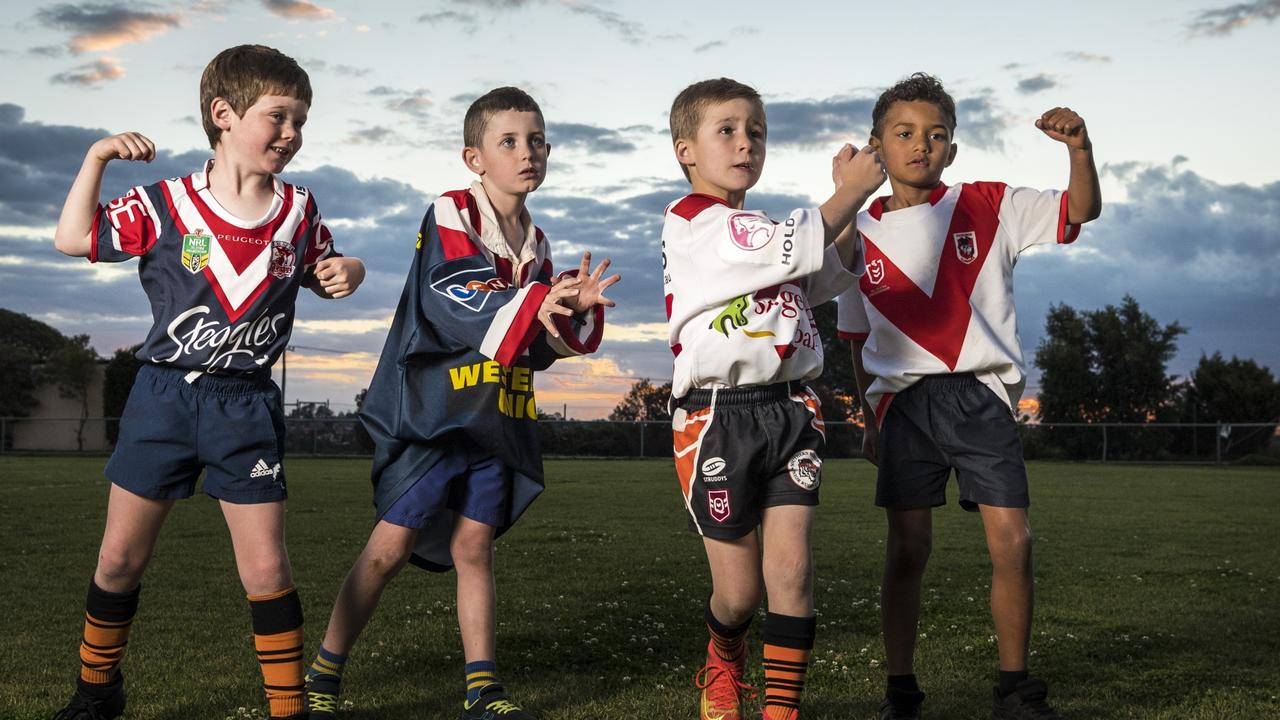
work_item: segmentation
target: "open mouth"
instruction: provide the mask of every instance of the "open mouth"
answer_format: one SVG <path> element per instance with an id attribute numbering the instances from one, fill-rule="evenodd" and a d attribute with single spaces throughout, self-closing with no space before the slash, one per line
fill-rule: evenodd
<path id="1" fill-rule="evenodd" d="M 276 146 L 271 146 L 269 149 L 276 154 L 281 157 L 288 157 L 292 152 L 287 148 L 280 147 Z"/>

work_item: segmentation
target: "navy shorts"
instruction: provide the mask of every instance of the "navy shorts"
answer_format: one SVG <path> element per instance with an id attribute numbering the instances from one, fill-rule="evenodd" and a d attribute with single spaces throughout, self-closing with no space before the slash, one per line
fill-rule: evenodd
<path id="1" fill-rule="evenodd" d="M 398 526 L 416 529 L 424 528 L 443 511 L 450 511 L 484 524 L 499 527 L 507 525 L 511 478 L 511 473 L 506 464 L 459 433 L 457 439 L 446 455 L 437 462 L 391 505 L 381 519 Z"/>
<path id="2" fill-rule="evenodd" d="M 797 384 L 782 383 L 765 386 L 717 390 L 697 389 L 679 400 L 673 422 L 675 465 L 689 515 L 689 528 L 703 536 L 720 539 L 736 539 L 754 531 L 760 523 L 763 508 L 785 505 L 817 506 L 825 432 L 818 399 L 809 389 Z"/>
<path id="3" fill-rule="evenodd" d="M 946 503 L 945 486 L 954 468 L 960 490 L 960 504 L 965 510 L 976 511 L 978 505 L 1029 508 L 1028 482 L 1017 425 L 1009 406 L 971 373 L 926 376 L 893 398 L 880 426 L 877 450 L 878 465 L 876 505 L 901 510 L 940 506 Z"/>
<path id="4" fill-rule="evenodd" d="M 203 374 L 190 384 L 184 379 L 189 371 L 145 363 L 137 374 L 121 420 L 118 441 L 104 472 L 108 480 L 135 494 L 152 499 L 171 499 L 191 497 L 202 469 L 206 472 L 202 490 L 212 497 L 234 503 L 262 503 L 284 500 L 287 495 L 283 465 L 284 421 L 279 390 L 266 371 L 256 379 Z"/>

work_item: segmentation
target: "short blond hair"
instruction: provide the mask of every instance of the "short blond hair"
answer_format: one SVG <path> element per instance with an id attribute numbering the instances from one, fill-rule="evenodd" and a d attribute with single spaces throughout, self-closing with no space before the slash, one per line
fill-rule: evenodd
<path id="1" fill-rule="evenodd" d="M 745 99 L 756 105 L 764 113 L 763 102 L 759 94 L 754 88 L 731 79 L 722 77 L 702 81 L 689 85 L 678 94 L 673 102 L 669 116 L 669 125 L 673 144 L 680 139 L 691 140 L 695 137 L 704 112 L 710 105 L 737 99 Z M 690 178 L 688 168 L 681 163 L 681 168 L 686 178 Z"/>
<path id="2" fill-rule="evenodd" d="M 228 102 L 238 117 L 265 95 L 279 95 L 295 98 L 311 106 L 312 92 L 308 75 L 294 59 L 273 48 L 261 45 L 241 45 L 221 51 L 205 68 L 200 81 L 200 95 L 202 123 L 211 147 L 216 148 L 222 132 L 213 122 L 211 107 L 213 99 L 220 97 Z"/>

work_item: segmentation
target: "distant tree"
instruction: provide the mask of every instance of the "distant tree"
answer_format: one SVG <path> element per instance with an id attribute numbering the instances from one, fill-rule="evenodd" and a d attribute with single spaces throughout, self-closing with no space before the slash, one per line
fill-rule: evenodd
<path id="1" fill-rule="evenodd" d="M 89 346 L 89 335 L 78 335 L 70 338 L 59 348 L 50 354 L 45 365 L 45 370 L 48 380 L 57 384 L 60 394 L 64 398 L 77 401 L 80 407 L 80 414 L 77 429 L 77 449 L 82 451 L 84 447 L 84 430 L 89 412 L 89 392 L 96 370 L 96 366 L 99 358 L 95 350 Z"/>
<path id="2" fill-rule="evenodd" d="M 68 339 L 50 326 L 21 313 L 0 309 L 0 417 L 27 417 L 38 404 L 34 391 L 44 382 L 38 368 L 46 362 L 50 354 L 62 346 Z"/>
<path id="3" fill-rule="evenodd" d="M 655 387 L 648 378 L 642 378 L 634 384 L 623 399 L 610 414 L 609 421 L 666 420 L 671 419 L 667 406 L 672 387 L 670 382 Z"/>
<path id="4" fill-rule="evenodd" d="M 1240 359 L 1234 356 L 1226 361 L 1218 351 L 1211 356 L 1202 356 L 1191 376 L 1191 382 L 1186 395 L 1188 410 L 1198 422 L 1231 423 L 1244 423 L 1251 422 L 1276 423 L 1280 418 L 1280 385 L 1267 367 L 1259 365 L 1251 359 Z M 1265 448 L 1275 430 L 1274 424 L 1264 428 L 1241 428 L 1232 432 L 1223 441 L 1223 452 L 1235 455 L 1257 452 Z"/>
<path id="5" fill-rule="evenodd" d="M 103 394 L 103 415 L 108 418 L 119 418 L 123 413 L 137 374 L 143 363 L 136 358 L 140 345 L 118 349 L 107 364 L 104 371 Z M 108 441 L 113 444 L 117 441 L 119 429 L 118 420 L 107 421 L 106 429 Z"/>
<path id="6" fill-rule="evenodd" d="M 814 319 L 822 340 L 824 355 L 824 369 L 821 375 L 807 384 L 821 400 L 824 419 L 835 423 L 853 419 L 860 410 L 857 405 L 858 401 L 849 341 L 840 339 L 837 330 L 837 302 L 827 302 L 813 308 Z"/>
<path id="7" fill-rule="evenodd" d="M 1046 422 L 1143 422 L 1172 419 L 1177 413 L 1175 379 L 1166 374 L 1167 363 L 1177 351 L 1176 339 L 1186 330 L 1176 322 L 1164 326 L 1141 310 L 1135 298 L 1126 295 L 1120 307 L 1109 305 L 1100 310 L 1080 312 L 1064 304 L 1051 307 L 1046 323 L 1046 335 L 1036 351 L 1035 364 L 1041 370 L 1040 419 Z M 1110 451 L 1115 457 L 1149 455 L 1170 440 L 1156 431 L 1116 433 Z M 1078 442 L 1082 433 L 1059 433 L 1059 437 L 1072 438 L 1069 453 L 1078 456 L 1084 452 Z"/>
<path id="8" fill-rule="evenodd" d="M 27 350 L 35 363 L 44 363 L 50 354 L 61 348 L 67 338 L 51 326 L 23 314 L 0 308 L 0 340 L 5 346 Z"/>

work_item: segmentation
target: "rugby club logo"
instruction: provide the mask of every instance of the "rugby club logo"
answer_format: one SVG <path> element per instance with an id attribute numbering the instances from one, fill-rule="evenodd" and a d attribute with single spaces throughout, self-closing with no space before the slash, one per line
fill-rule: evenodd
<path id="1" fill-rule="evenodd" d="M 296 251 L 292 243 L 282 240 L 272 240 L 272 256 L 269 268 L 270 276 L 280 279 L 291 277 L 295 271 L 296 263 Z"/>
<path id="2" fill-rule="evenodd" d="M 731 514 L 729 489 L 708 490 L 707 497 L 707 505 L 709 513 L 712 519 L 721 523 L 727 520 Z"/>
<path id="3" fill-rule="evenodd" d="M 196 229 L 194 233 L 184 235 L 181 258 L 183 266 L 192 274 L 198 274 L 208 266 L 212 236 L 203 233 L 203 229 Z"/>
<path id="4" fill-rule="evenodd" d="M 733 243 L 741 249 L 751 251 L 758 250 L 766 246 L 773 238 L 776 226 L 772 221 L 750 213 L 735 213 L 728 218 L 728 225 Z"/>
<path id="5" fill-rule="evenodd" d="M 790 459 L 788 463 L 788 470 L 791 480 L 800 488 L 809 491 L 816 489 L 820 483 L 821 459 L 813 449 L 803 449 Z"/>
<path id="6" fill-rule="evenodd" d="M 977 258 L 976 233 L 971 231 L 952 234 L 957 256 L 959 260 L 965 264 L 970 264 Z"/>
<path id="7" fill-rule="evenodd" d="M 866 264 L 867 274 L 868 279 L 873 285 L 878 284 L 883 281 L 885 273 L 883 259 L 876 259 Z"/>
<path id="8" fill-rule="evenodd" d="M 507 290 L 511 287 L 510 283 L 495 275 L 493 268 L 475 268 L 458 272 L 437 281 L 430 286 L 434 291 L 478 313 L 483 308 L 491 292 Z"/>

